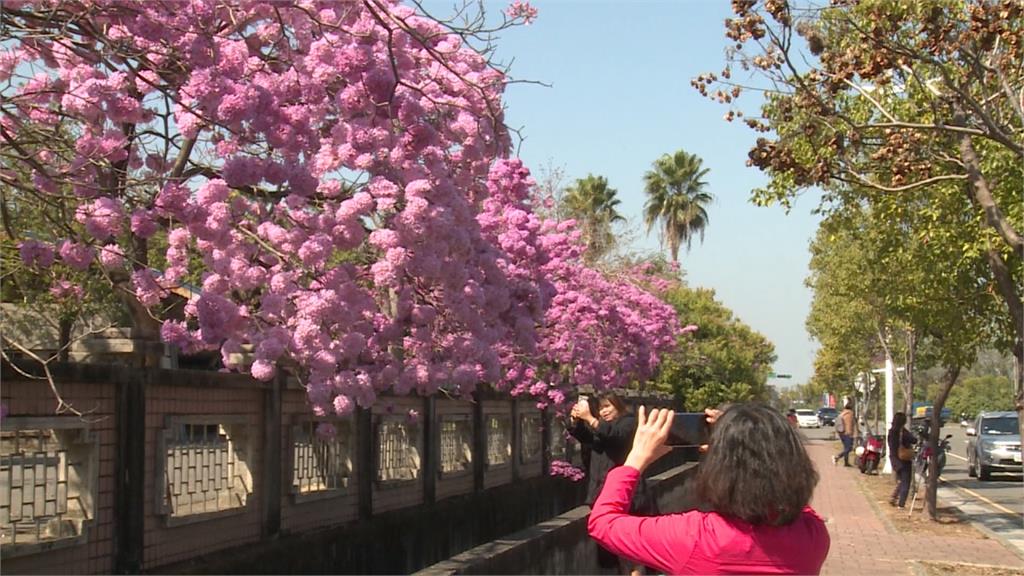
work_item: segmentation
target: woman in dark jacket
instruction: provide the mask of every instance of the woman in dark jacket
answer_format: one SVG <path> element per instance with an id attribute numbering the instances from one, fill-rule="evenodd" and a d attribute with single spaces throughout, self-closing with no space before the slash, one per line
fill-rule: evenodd
<path id="1" fill-rule="evenodd" d="M 616 393 L 604 392 L 597 396 L 597 416 L 594 416 L 588 400 L 581 399 L 571 410 L 572 422 L 569 431 L 584 446 L 590 449 L 586 504 L 592 505 L 601 491 L 608 471 L 623 464 L 632 447 L 637 425 L 636 417 L 626 411 L 626 405 Z M 657 514 L 656 504 L 650 494 L 645 481 L 641 478 L 631 504 L 632 513 L 645 516 Z M 627 573 L 639 573 L 639 567 L 630 567 L 625 560 L 617 557 L 598 545 L 598 560 L 601 567 L 610 568 L 618 566 Z"/>
<path id="2" fill-rule="evenodd" d="M 894 416 L 887 437 L 888 456 L 895 476 L 898 481 L 889 501 L 890 505 L 904 507 L 908 495 L 912 470 L 912 462 L 899 459 L 899 447 L 910 448 L 918 441 L 905 427 L 907 421 L 906 414 L 898 411 Z"/>

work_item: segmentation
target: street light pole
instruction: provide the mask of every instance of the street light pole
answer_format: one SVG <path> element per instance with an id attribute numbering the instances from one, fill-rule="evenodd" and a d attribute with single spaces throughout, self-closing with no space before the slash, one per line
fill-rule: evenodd
<path id="1" fill-rule="evenodd" d="M 885 424 L 886 430 L 892 421 L 894 413 L 894 391 L 893 387 L 894 379 L 894 366 L 891 357 L 886 355 L 884 370 L 871 370 L 875 373 L 880 372 L 884 372 L 885 386 Z M 892 474 L 892 468 L 890 458 L 886 458 L 882 472 L 885 474 Z"/>
<path id="2" fill-rule="evenodd" d="M 894 369 L 891 357 L 886 354 L 885 367 L 885 426 L 887 427 L 892 421 L 894 413 L 894 392 L 893 387 L 894 373 Z M 886 458 L 883 469 L 884 474 L 892 474 L 891 458 Z"/>

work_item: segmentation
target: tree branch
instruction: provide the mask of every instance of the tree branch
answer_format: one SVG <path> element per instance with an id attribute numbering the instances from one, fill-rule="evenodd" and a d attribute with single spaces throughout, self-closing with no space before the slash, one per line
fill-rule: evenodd
<path id="1" fill-rule="evenodd" d="M 967 169 L 967 178 L 971 185 L 969 189 L 969 198 L 983 210 L 986 222 L 990 225 L 1011 248 L 1017 257 L 1024 259 L 1024 240 L 999 208 L 989 188 L 987 180 L 981 172 L 978 158 L 969 135 L 963 135 L 960 140 L 961 157 Z"/>

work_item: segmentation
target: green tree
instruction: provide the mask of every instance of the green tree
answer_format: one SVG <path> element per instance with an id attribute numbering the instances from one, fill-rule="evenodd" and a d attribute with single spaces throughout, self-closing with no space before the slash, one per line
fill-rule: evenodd
<path id="1" fill-rule="evenodd" d="M 938 368 L 937 382 L 927 390 L 937 418 L 962 370 L 976 361 L 978 350 L 997 342 L 1006 331 L 1005 318 L 996 312 L 1001 304 L 992 294 L 990 272 L 985 259 L 971 241 L 981 223 L 977 214 L 962 209 L 961 198 L 947 190 L 920 189 L 897 195 L 882 195 L 832 206 L 812 244 L 811 275 L 807 284 L 816 292 L 807 326 L 823 345 L 816 364 L 816 379 L 831 376 L 849 381 L 879 351 L 898 357 L 900 332 L 911 336 L 903 343 L 908 376 L 933 365 Z M 927 490 L 928 509 L 934 514 L 934 488 L 938 478 L 932 478 Z M 861 191 L 838 188 L 836 193 L 855 195 Z M 939 429 L 936 420 L 932 427 L 932 440 L 936 442 Z M 912 387 L 902 395 L 908 405 L 913 395 Z M 935 187 L 952 187 L 956 185 L 942 182 Z"/>
<path id="2" fill-rule="evenodd" d="M 989 410 L 1013 410 L 1013 403 L 1011 397 L 1007 392 L 1011 390 L 1012 384 L 1011 379 L 1001 376 L 990 375 L 977 377 L 966 378 L 951 391 L 947 404 L 956 418 L 961 414 L 965 414 L 971 417 L 976 416 L 979 412 Z"/>
<path id="3" fill-rule="evenodd" d="M 680 284 L 667 292 L 663 298 L 677 309 L 681 317 L 698 327 L 696 331 L 680 334 L 678 350 L 663 360 L 654 384 L 657 388 L 673 394 L 682 401 L 687 410 L 699 411 L 726 401 L 768 400 L 767 377 L 776 358 L 773 344 L 765 337 L 734 317 L 733 312 L 716 300 L 714 290 L 688 287 Z"/>
<path id="4" fill-rule="evenodd" d="M 909 322 L 905 312 L 908 305 L 914 303 L 920 271 L 913 266 L 915 239 L 909 234 L 907 226 L 892 226 L 875 218 L 869 207 L 847 206 L 832 212 L 823 220 L 811 245 L 810 273 L 805 283 L 814 292 L 806 324 L 810 335 L 821 343 L 815 358 L 815 370 L 811 385 L 818 392 L 830 391 L 839 394 L 853 394 L 855 377 L 876 367 L 887 357 L 906 368 L 904 376 L 896 376 L 906 399 L 913 397 L 919 327 Z M 910 410 L 910 400 L 902 408 Z"/>
<path id="5" fill-rule="evenodd" d="M 648 197 L 644 209 L 644 219 L 648 233 L 657 225 L 663 247 L 667 245 L 673 261 L 678 262 L 679 249 L 684 243 L 689 251 L 693 235 L 699 235 L 702 242 L 709 220 L 707 208 L 714 198 L 706 189 L 707 183 L 703 180 L 709 170 L 702 167 L 702 158 L 681 150 L 672 155 L 666 154 L 656 160 L 644 177 L 645 191 Z"/>
<path id="6" fill-rule="evenodd" d="M 625 220 L 616 208 L 620 203 L 616 189 L 610 187 L 605 177 L 589 174 L 584 178 L 578 179 L 566 189 L 562 199 L 567 217 L 577 220 L 587 247 L 587 261 L 596 261 L 609 252 L 615 246 L 615 236 L 612 231 L 613 224 Z"/>
<path id="7" fill-rule="evenodd" d="M 797 11 L 786 2 L 733 2 L 736 17 L 726 20 L 726 36 L 737 43 L 721 73 L 700 75 L 693 83 L 703 94 L 732 106 L 745 89 L 730 78 L 734 65 L 753 71 L 754 86 L 768 90 L 758 115 L 746 115 L 745 122 L 758 133 L 749 161 L 771 177 L 768 185 L 754 193 L 755 202 L 788 204 L 803 189 L 823 187 L 826 206 L 872 203 L 875 216 L 897 225 L 903 221 L 899 203 L 930 217 L 931 221 L 915 218 L 913 232 L 918 242 L 956 248 L 931 251 L 925 259 L 943 252 L 946 261 L 931 260 L 934 274 L 974 267 L 965 260 L 980 261 L 985 269 L 960 288 L 999 296 L 1003 313 L 997 312 L 995 346 L 1013 352 L 1018 366 L 1015 374 L 1018 408 L 1024 404 L 1024 236 L 1024 204 L 1019 201 L 1024 182 L 1024 113 L 1019 96 L 1024 86 L 1024 43 L 1024 6 L 1016 0 L 924 0 L 917 2 L 835 2 L 821 9 Z M 935 357 L 952 358 L 947 334 Z M 937 318 L 919 306 L 915 320 L 932 322 Z M 906 301 L 908 315 L 914 310 L 919 294 Z M 743 117 L 743 111 L 733 107 L 727 118 Z"/>

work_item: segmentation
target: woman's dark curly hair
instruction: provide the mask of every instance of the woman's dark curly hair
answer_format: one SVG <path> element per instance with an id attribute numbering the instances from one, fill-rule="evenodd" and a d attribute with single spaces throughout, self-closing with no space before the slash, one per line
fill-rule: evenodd
<path id="1" fill-rule="evenodd" d="M 819 477 L 796 432 L 781 413 L 761 403 L 737 403 L 728 407 L 713 426 L 707 455 L 699 467 L 696 482 L 698 496 L 720 514 L 738 518 L 756 525 L 784 525 L 794 521 L 809 502 Z"/>

